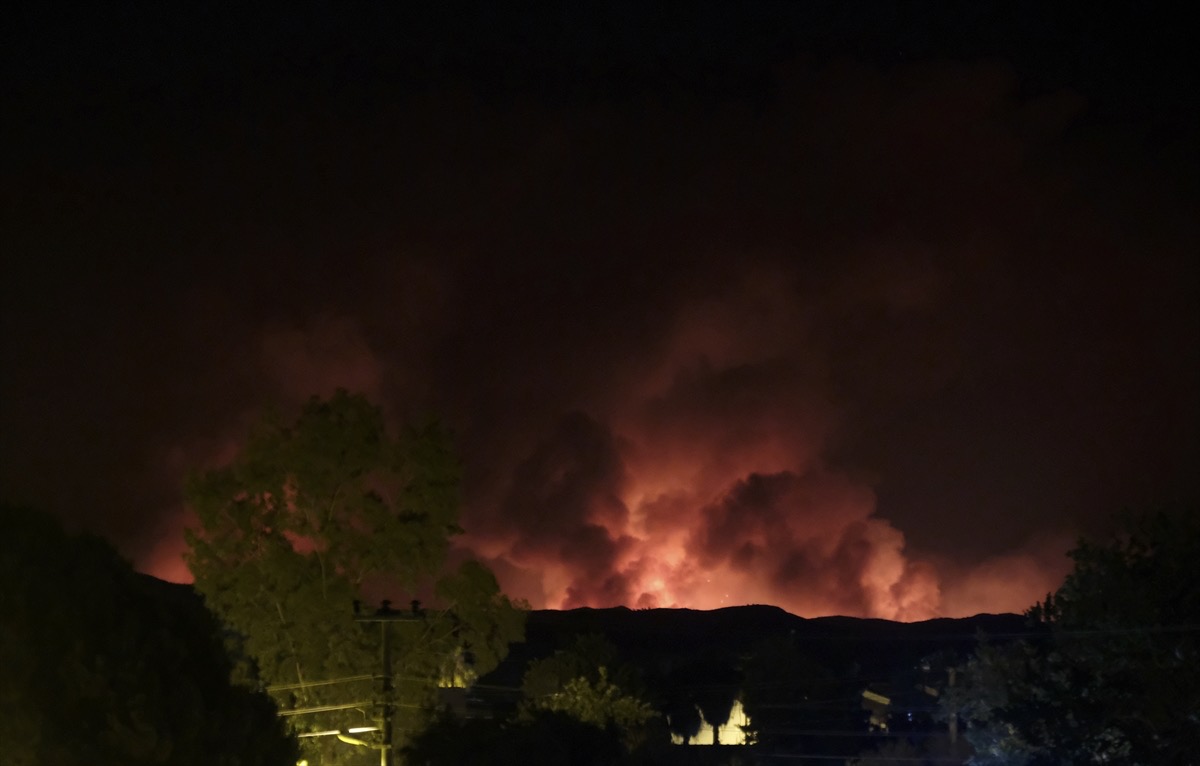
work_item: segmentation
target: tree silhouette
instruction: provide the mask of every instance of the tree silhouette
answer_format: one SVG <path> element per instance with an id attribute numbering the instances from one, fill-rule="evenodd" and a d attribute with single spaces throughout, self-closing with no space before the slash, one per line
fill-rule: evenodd
<path id="1" fill-rule="evenodd" d="M 406 429 L 400 438 L 390 436 L 381 411 L 362 397 L 339 391 L 328 401 L 312 398 L 293 423 L 271 414 L 253 430 L 237 457 L 229 465 L 191 477 L 185 494 L 201 525 L 189 538 L 189 564 L 198 589 L 221 618 L 245 637 L 245 647 L 266 682 L 278 687 L 285 707 L 304 712 L 290 718 L 299 729 L 333 730 L 384 722 L 379 714 L 389 704 L 399 730 L 410 731 L 420 727 L 423 707 L 434 703 L 437 684 L 490 671 L 523 634 L 524 612 L 502 595 L 490 570 L 472 561 L 447 574 L 445 566 L 450 537 L 458 533 L 459 467 L 445 432 L 435 424 Z M 350 605 L 367 602 L 367 585 L 402 594 L 435 593 L 438 607 L 376 625 L 356 622 Z M 305 751 L 325 765 L 356 756 L 354 750 L 330 737 L 305 739 Z M 390 647 L 391 672 L 383 699 L 373 676 L 380 673 L 383 636 Z"/>
<path id="2" fill-rule="evenodd" d="M 597 635 L 580 635 L 568 649 L 558 651 L 549 657 L 531 662 L 523 680 L 526 711 L 551 711 L 564 713 L 578 720 L 615 733 L 628 751 L 633 751 L 644 741 L 647 724 L 659 714 L 642 698 L 643 688 L 635 667 L 619 662 L 616 649 L 607 639 Z"/>
<path id="3" fill-rule="evenodd" d="M 671 669 L 667 679 L 666 706 L 671 732 L 687 740 L 698 733 L 703 722 L 712 725 L 714 732 L 714 744 L 720 744 L 718 728 L 728 722 L 741 685 L 741 675 L 732 659 L 719 652 L 709 651 L 687 658 Z"/>
<path id="4" fill-rule="evenodd" d="M 102 540 L 86 535 L 67 535 L 48 515 L 4 506 L 5 534 L 0 537 L 0 615 L 0 664 L 5 670 L 0 688 L 0 741 L 6 765 L 23 766 L 95 763 L 250 766 L 294 766 L 297 744 L 283 729 L 272 702 L 265 694 L 231 683 L 232 662 L 225 649 L 220 625 L 187 587 L 167 584 L 137 573 Z"/>
<path id="5" fill-rule="evenodd" d="M 1194 743 L 1200 740 L 1200 655 L 1196 642 L 1200 616 L 1200 526 L 1194 517 L 1160 514 L 1132 520 L 1121 535 L 1103 544 L 1083 540 L 1071 554 L 1076 566 L 1060 589 L 1028 612 L 1033 626 L 1045 628 L 1045 637 L 981 647 L 962 673 L 965 683 L 944 695 L 945 703 L 968 720 L 967 737 L 978 752 L 971 763 L 1183 763 L 1193 756 Z"/>

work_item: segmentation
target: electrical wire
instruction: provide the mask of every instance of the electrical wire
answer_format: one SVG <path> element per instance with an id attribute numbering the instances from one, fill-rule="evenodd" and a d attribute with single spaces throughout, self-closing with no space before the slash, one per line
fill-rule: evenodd
<path id="1" fill-rule="evenodd" d="M 316 681 L 302 682 L 290 684 L 279 684 L 266 687 L 266 691 L 272 692 L 323 686 L 367 680 L 378 680 L 379 676 L 371 674 L 362 675 Z"/>
<path id="2" fill-rule="evenodd" d="M 888 762 L 943 763 L 951 764 L 963 764 L 963 758 L 925 756 L 892 756 L 877 754 L 839 755 L 841 756 L 809 754 L 780 754 L 756 753 L 754 758 L 759 759 L 767 758 L 793 760 L 835 760 L 845 762 L 857 760 Z"/>

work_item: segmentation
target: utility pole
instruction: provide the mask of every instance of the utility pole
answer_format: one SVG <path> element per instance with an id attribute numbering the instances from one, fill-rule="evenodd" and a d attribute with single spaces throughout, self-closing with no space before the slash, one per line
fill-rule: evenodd
<path id="1" fill-rule="evenodd" d="M 956 707 L 950 707 L 948 718 L 948 730 L 950 742 L 953 746 L 957 741 L 958 735 L 958 711 Z M 953 690 L 955 686 L 956 678 L 956 668 L 952 664 L 948 669 L 948 689 Z"/>
<path id="2" fill-rule="evenodd" d="M 358 601 L 355 602 L 356 613 L 355 621 L 364 623 L 379 622 L 381 634 L 381 728 L 382 742 L 380 748 L 380 766 L 393 766 L 393 720 L 395 708 L 393 701 L 394 688 L 393 683 L 390 631 L 390 623 L 400 621 L 410 622 L 422 620 L 415 601 L 412 614 L 392 609 L 390 600 L 382 600 L 382 606 L 371 615 L 358 615 Z"/>

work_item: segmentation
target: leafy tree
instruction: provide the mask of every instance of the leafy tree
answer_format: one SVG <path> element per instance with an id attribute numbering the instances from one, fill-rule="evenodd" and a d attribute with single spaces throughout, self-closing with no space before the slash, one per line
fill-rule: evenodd
<path id="1" fill-rule="evenodd" d="M 714 744 L 720 744 L 717 728 L 728 722 L 741 687 L 742 677 L 732 658 L 719 651 L 709 650 L 687 658 L 671 669 L 665 680 L 666 711 L 669 718 L 671 732 L 686 739 L 696 735 L 704 722 L 712 725 L 714 732 Z"/>
<path id="2" fill-rule="evenodd" d="M 613 683 L 641 697 L 645 690 L 638 671 L 635 667 L 620 661 L 616 647 L 606 638 L 597 634 L 578 635 L 567 648 L 555 651 L 552 655 L 530 662 L 523 679 L 522 687 L 525 697 L 531 700 L 558 693 L 572 680 L 582 677 L 594 682 L 599 681 L 600 671 L 604 669 Z"/>
<path id="3" fill-rule="evenodd" d="M 666 693 L 664 705 L 664 712 L 667 718 L 670 735 L 678 736 L 685 742 L 696 736 L 700 731 L 704 722 L 699 709 L 692 695 L 685 689 L 681 688 L 677 685 L 672 685 Z"/>
<path id="4" fill-rule="evenodd" d="M 1036 751 L 1021 734 L 1019 725 L 1028 713 L 1021 710 L 1023 700 L 1031 701 L 1045 693 L 1038 688 L 1048 683 L 1042 678 L 1044 654 L 1032 642 L 1019 642 L 1000 646 L 983 642 L 959 674 L 962 681 L 956 688 L 944 690 L 939 702 L 940 718 L 956 716 L 968 722 L 965 737 L 975 751 L 969 763 L 979 766 L 1019 766 L 1033 762 Z M 1061 694 L 1061 690 L 1047 688 L 1055 694 Z M 1033 716 L 1045 716 L 1040 711 Z"/>
<path id="5" fill-rule="evenodd" d="M 741 679 L 737 669 L 716 659 L 703 661 L 702 670 L 693 677 L 699 684 L 693 688 L 697 706 L 707 723 L 712 726 L 714 735 L 713 744 L 721 744 L 719 728 L 728 722 L 739 693 Z"/>
<path id="6" fill-rule="evenodd" d="M 297 757 L 297 744 L 284 730 L 270 697 L 230 682 L 233 664 L 226 652 L 219 624 L 187 587 L 167 584 L 136 573 L 106 542 L 88 535 L 67 535 L 48 515 L 4 506 L 5 534 L 0 537 L 0 615 L 0 665 L 5 671 L 0 688 L 0 740 L 5 763 L 14 766 L 54 766 L 85 763 L 145 765 L 293 766 Z"/>
<path id="7" fill-rule="evenodd" d="M 398 735 L 420 728 L 422 709 L 434 704 L 436 688 L 494 668 L 523 632 L 524 610 L 501 594 L 492 572 L 476 562 L 467 562 L 451 573 L 444 571 L 451 536 L 458 534 L 459 468 L 445 432 L 435 424 L 406 429 L 398 439 L 389 435 L 381 411 L 362 397 L 340 391 L 327 402 L 313 397 L 293 423 L 270 414 L 253 430 L 240 453 L 229 465 L 191 477 L 185 494 L 200 523 L 189 537 L 189 566 L 207 603 L 240 634 L 263 679 L 277 689 L 286 708 L 297 710 L 362 703 L 349 708 L 291 716 L 297 730 L 333 730 L 379 723 L 380 701 L 373 675 L 380 672 L 383 636 L 388 635 L 392 670 L 391 685 Z M 439 608 L 413 611 L 407 619 L 367 625 L 356 621 L 350 605 L 366 602 L 368 592 L 435 593 Z M 349 762 L 356 750 L 331 737 L 305 739 L 306 756 L 318 763 Z"/>
<path id="8" fill-rule="evenodd" d="M 616 648 L 605 638 L 595 634 L 577 636 L 568 647 L 530 663 L 523 680 L 524 702 L 512 720 L 463 720 L 453 715 L 441 714 L 404 749 L 407 763 L 425 766 L 471 764 L 477 766 L 513 766 L 534 763 L 551 765 L 610 766 L 615 764 L 662 763 L 659 752 L 642 742 L 658 717 L 653 708 L 642 699 L 643 687 L 636 667 L 620 662 Z"/>
<path id="9" fill-rule="evenodd" d="M 1195 519 L 1161 514 L 1133 520 L 1123 534 L 1103 545 L 1083 540 L 1071 554 L 1076 566 L 1061 588 L 1027 613 L 1035 627 L 1046 629 L 1045 638 L 982 647 L 967 665 L 963 684 L 945 695 L 946 705 L 956 707 L 968 723 L 967 736 L 976 750 L 972 764 L 1073 764 L 1096 763 L 1143 764 L 1186 763 L 1200 735 L 1200 666 L 1196 637 L 1200 620 L 1200 528 Z"/>
<path id="10" fill-rule="evenodd" d="M 556 651 L 552 656 L 531 662 L 522 681 L 526 700 L 526 711 L 548 711 L 564 713 L 579 721 L 617 733 L 627 750 L 633 751 L 644 741 L 647 724 L 658 715 L 652 706 L 641 697 L 643 689 L 635 667 L 618 662 L 616 647 L 599 635 L 578 636 L 568 649 Z M 609 668 L 614 668 L 613 675 L 609 675 Z"/>
<path id="11" fill-rule="evenodd" d="M 641 727 L 658 715 L 651 705 L 643 700 L 623 692 L 620 687 L 608 680 L 606 668 L 601 667 L 595 682 L 583 676 L 570 680 L 560 691 L 542 698 L 535 703 L 535 708 L 564 713 L 578 720 L 602 728 L 612 727 L 622 734 L 622 741 L 631 751 L 641 742 Z"/>

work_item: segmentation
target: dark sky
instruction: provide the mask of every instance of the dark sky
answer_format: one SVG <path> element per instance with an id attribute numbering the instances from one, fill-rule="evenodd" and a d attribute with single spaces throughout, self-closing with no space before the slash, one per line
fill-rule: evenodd
<path id="1" fill-rule="evenodd" d="M 498 4 L 432 4 L 426 9 L 207 10 L 119 3 L 69 16 L 38 10 L 16 18 L 5 41 L 0 494 L 108 536 L 143 569 L 182 577 L 180 480 L 187 470 L 229 458 L 261 407 L 351 387 L 383 404 L 395 422 L 436 412 L 456 428 L 468 478 L 462 547 L 491 562 L 509 590 L 538 606 L 775 603 L 799 614 L 864 614 L 905 619 L 1024 608 L 1058 583 L 1073 536 L 1106 532 L 1122 511 L 1197 501 L 1200 308 L 1197 279 L 1197 90 L 1186 23 L 1138 4 L 970 3 L 948 13 L 922 3 L 636 3 L 520 11 Z"/>

